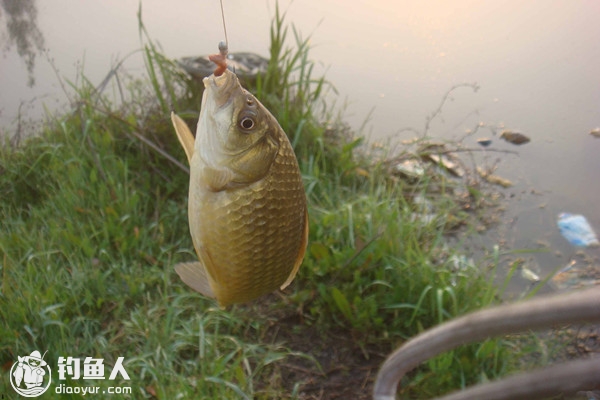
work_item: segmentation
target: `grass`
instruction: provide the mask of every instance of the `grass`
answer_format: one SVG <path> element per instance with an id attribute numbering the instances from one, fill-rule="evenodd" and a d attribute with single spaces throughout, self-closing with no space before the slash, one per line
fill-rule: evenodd
<path id="1" fill-rule="evenodd" d="M 7 370 L 18 355 L 48 350 L 46 359 L 52 367 L 61 356 L 104 358 L 108 372 L 118 356 L 123 356 L 131 381 L 54 380 L 51 392 L 60 382 L 68 385 L 131 386 L 129 398 L 208 399 L 315 399 L 319 391 L 309 387 L 316 380 L 326 399 L 347 391 L 357 398 L 368 398 L 370 380 L 385 355 L 409 337 L 445 320 L 496 303 L 499 294 L 485 268 L 461 261 L 464 257 L 446 244 L 448 235 L 475 216 L 479 202 L 456 197 L 457 181 L 433 171 L 414 182 L 391 176 L 384 157 L 374 154 L 340 121 L 326 126 L 323 122 L 334 113 L 323 104 L 323 95 L 330 86 L 323 77 L 314 78 L 308 43 L 292 26 L 294 44 L 289 47 L 284 16 L 277 7 L 271 28 L 271 62 L 268 73 L 252 89 L 280 121 L 293 142 L 306 184 L 310 218 L 310 239 L 306 258 L 294 284 L 282 295 L 273 295 L 254 303 L 222 310 L 181 283 L 171 267 L 177 262 L 194 257 L 187 226 L 186 208 L 188 177 L 180 161 L 186 160 L 168 120 L 171 107 L 191 121 L 197 117 L 200 91 L 149 38 L 139 10 L 139 27 L 148 76 L 146 80 L 118 80 L 117 100 L 97 90 L 83 76 L 71 85 L 78 105 L 73 112 L 54 119 L 18 148 L 6 143 L 0 150 L 0 251 L 1 292 L 0 297 L 0 363 L 3 367 L 0 393 L 10 393 Z M 506 374 L 515 364 L 514 351 L 501 338 L 463 347 L 432 360 L 413 373 L 400 390 L 400 398 L 424 398 Z M 424 198 L 434 218 L 424 218 L 423 202 Z"/>

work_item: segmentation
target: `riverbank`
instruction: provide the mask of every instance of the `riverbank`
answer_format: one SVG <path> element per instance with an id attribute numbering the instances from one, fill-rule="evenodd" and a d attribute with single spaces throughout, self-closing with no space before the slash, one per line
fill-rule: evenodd
<path id="1" fill-rule="evenodd" d="M 253 303 L 222 310 L 181 283 L 172 268 L 175 263 L 195 258 L 188 232 L 186 210 L 188 178 L 185 160 L 167 116 L 173 108 L 194 127 L 202 90 L 159 51 L 146 33 L 143 37 L 148 79 L 118 81 L 125 94 L 114 97 L 96 88 L 83 76 L 75 80 L 74 110 L 47 123 L 31 138 L 15 147 L 6 142 L 0 153 L 0 163 L 2 275 L 0 361 L 3 366 L 32 349 L 49 349 L 45 360 L 54 366 L 61 355 L 103 357 L 109 365 L 122 355 L 134 392 L 131 398 L 358 398 L 368 398 L 375 373 L 385 355 L 409 337 L 443 321 L 497 303 L 500 294 L 493 282 L 494 257 L 483 267 L 472 262 L 446 239 L 459 232 L 462 236 L 486 221 L 490 205 L 480 180 L 459 179 L 444 160 L 452 144 L 417 143 L 416 150 L 392 158 L 387 147 L 370 148 L 323 103 L 329 83 L 322 77 L 312 77 L 309 40 L 293 36 L 280 15 L 275 16 L 271 30 L 271 63 L 266 75 L 252 90 L 275 115 L 293 143 L 302 172 L 309 203 L 310 235 L 306 258 L 292 287 Z M 428 362 L 412 374 L 401 390 L 403 398 L 431 396 L 504 375 L 519 365 L 510 339 L 501 338 L 463 347 Z M 398 164 L 415 159 L 428 159 L 416 177 L 398 172 Z M 86 381 L 67 379 L 70 386 L 86 386 Z M 8 374 L 4 374 L 1 390 L 8 392 Z"/>

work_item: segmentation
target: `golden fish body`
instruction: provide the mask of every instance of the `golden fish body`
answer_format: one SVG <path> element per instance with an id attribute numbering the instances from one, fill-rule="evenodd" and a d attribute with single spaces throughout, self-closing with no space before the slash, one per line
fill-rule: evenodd
<path id="1" fill-rule="evenodd" d="M 274 117 L 254 96 L 242 88 L 235 74 L 227 69 L 221 76 L 212 75 L 204 79 L 205 88 L 195 140 L 184 121 L 172 113 L 173 124 L 190 163 L 190 180 L 188 206 L 190 232 L 199 261 L 175 265 L 176 271 L 185 283 L 206 296 L 216 298 L 221 306 L 249 301 L 288 285 L 294 278 L 301 264 L 307 246 L 308 228 L 306 198 L 299 168 L 293 149 L 286 135 Z"/>

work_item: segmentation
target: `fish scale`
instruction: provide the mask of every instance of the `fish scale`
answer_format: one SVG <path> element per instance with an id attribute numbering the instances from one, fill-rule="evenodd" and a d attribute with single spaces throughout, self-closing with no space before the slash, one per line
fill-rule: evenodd
<path id="1" fill-rule="evenodd" d="M 287 237 L 301 237 L 303 228 L 304 209 L 296 207 L 302 199 L 298 198 L 294 201 L 284 202 L 286 191 L 277 189 L 276 183 L 269 188 L 262 189 L 267 194 L 252 192 L 245 196 L 234 195 L 224 206 L 215 208 L 206 207 L 200 212 L 209 227 L 206 231 L 206 237 L 228 237 L 230 240 L 213 242 L 206 248 L 212 257 L 222 261 L 223 273 L 228 284 L 229 292 L 235 292 L 239 294 L 223 297 L 222 303 L 234 303 L 243 302 L 269 292 L 278 287 L 289 275 L 299 252 L 300 241 L 290 243 Z M 281 225 L 281 219 L 292 217 L 295 211 L 297 223 Z M 256 196 L 264 201 L 264 206 L 256 202 Z M 288 268 L 277 268 L 279 264 L 288 266 Z M 269 252 L 262 251 L 261 248 L 270 248 Z M 298 192 L 297 188 L 288 193 Z M 248 219 L 247 215 L 252 215 L 253 219 Z M 210 216 L 219 215 L 216 219 Z"/>
<path id="2" fill-rule="evenodd" d="M 296 211 L 296 219 L 301 222 L 304 217 L 303 208 L 298 213 L 297 201 L 285 202 L 284 191 L 263 188 L 261 193 L 244 191 L 246 195 L 240 195 L 236 192 L 220 205 L 218 204 L 203 206 L 201 210 L 191 209 L 190 213 L 198 212 L 206 227 L 199 241 L 206 244 L 206 249 L 213 259 L 219 260 L 221 271 L 227 284 L 227 293 L 234 292 L 239 294 L 233 295 L 223 295 L 221 303 L 234 303 L 243 302 L 274 290 L 289 276 L 300 247 L 300 241 L 289 243 L 288 237 L 302 237 L 302 223 L 290 224 L 281 224 L 281 220 L 289 217 Z M 212 238 L 227 238 L 221 241 L 209 240 Z M 279 264 L 288 266 L 286 268 L 277 268 Z M 262 202 L 257 202 L 257 198 Z"/>

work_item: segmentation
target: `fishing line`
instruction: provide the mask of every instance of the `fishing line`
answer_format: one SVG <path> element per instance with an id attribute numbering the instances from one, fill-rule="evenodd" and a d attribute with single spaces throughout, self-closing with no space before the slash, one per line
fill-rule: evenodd
<path id="1" fill-rule="evenodd" d="M 223 26 L 224 30 L 225 38 L 225 47 L 227 50 L 228 46 L 228 40 L 226 26 L 224 12 L 223 4 L 223 0 L 220 0 L 220 5 L 221 9 Z"/>

